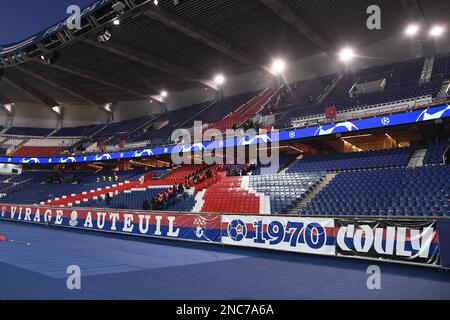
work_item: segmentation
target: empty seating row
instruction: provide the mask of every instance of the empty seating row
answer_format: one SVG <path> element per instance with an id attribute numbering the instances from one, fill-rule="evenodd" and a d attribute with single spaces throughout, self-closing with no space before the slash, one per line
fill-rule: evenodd
<path id="1" fill-rule="evenodd" d="M 405 166 L 407 165 L 412 153 L 412 149 L 408 148 L 395 148 L 382 150 L 347 153 L 332 154 L 316 156 L 307 156 L 292 166 L 288 171 L 289 173 L 304 172 L 312 172 L 331 171 L 348 170 L 370 168 L 377 168 L 388 167 Z"/>
<path id="2" fill-rule="evenodd" d="M 254 190 L 259 193 L 263 193 L 270 198 L 270 206 L 272 214 L 287 214 L 298 202 L 303 196 L 309 192 L 325 177 L 325 173 L 304 173 L 302 174 L 283 174 L 252 176 L 249 177 L 249 188 Z"/>
<path id="3" fill-rule="evenodd" d="M 323 189 L 315 197 L 300 213 L 308 215 L 382 215 L 405 216 L 450 216 L 450 166 L 446 165 L 413 168 L 383 169 L 340 173 Z"/>
<path id="4" fill-rule="evenodd" d="M 450 146 L 450 141 L 446 141 L 448 142 L 444 142 L 433 144 L 431 144 L 428 149 L 423 161 L 424 164 L 442 164 L 444 161 L 444 154 L 448 149 Z"/>

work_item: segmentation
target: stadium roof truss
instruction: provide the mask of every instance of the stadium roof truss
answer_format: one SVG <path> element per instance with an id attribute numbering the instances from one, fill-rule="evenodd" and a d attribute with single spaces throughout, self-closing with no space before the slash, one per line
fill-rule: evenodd
<path id="1" fill-rule="evenodd" d="M 20 79 L 28 89 L 47 101 L 69 97 L 79 104 L 101 104 L 109 102 L 150 99 L 157 100 L 163 89 L 170 92 L 194 89 L 215 88 L 212 77 L 219 72 L 230 76 L 251 71 L 259 71 L 265 74 L 273 58 L 282 57 L 289 61 L 302 59 L 315 54 L 325 53 L 334 60 L 334 51 L 344 43 L 349 42 L 358 47 L 401 34 L 408 19 L 398 19 L 402 15 L 423 20 L 429 25 L 450 16 L 450 12 L 445 1 L 431 0 L 405 0 L 399 1 L 381 0 L 376 3 L 382 8 L 383 25 L 381 30 L 371 31 L 366 28 L 367 8 L 374 3 L 370 0 L 342 1 L 339 6 L 331 5 L 325 1 L 307 0 L 303 1 L 289 0 L 186 0 L 182 1 L 160 0 L 156 7 L 153 0 L 99 0 L 82 16 L 80 29 L 71 30 L 63 23 L 59 23 L 41 34 L 7 48 L 0 48 L 0 69 L 12 69 L 8 74 L 14 74 L 16 69 L 30 77 Z M 3 95 L 11 99 L 14 95 L 11 87 L 1 85 Z M 107 30 L 111 31 L 111 39 L 105 42 L 99 42 L 98 37 Z M 50 63 L 44 58 L 55 53 L 59 56 Z M 37 79 L 49 86 L 51 91 L 38 84 L 32 79 Z M 116 6 L 120 1 L 123 5 L 119 12 Z M 113 25 L 116 19 L 120 19 L 120 26 Z"/>

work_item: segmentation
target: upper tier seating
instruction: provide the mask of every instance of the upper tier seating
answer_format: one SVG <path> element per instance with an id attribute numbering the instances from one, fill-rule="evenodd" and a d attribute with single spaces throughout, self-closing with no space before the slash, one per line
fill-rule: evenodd
<path id="1" fill-rule="evenodd" d="M 369 170 L 357 172 L 340 173 L 322 190 L 314 198 L 301 213 L 312 215 L 383 215 L 406 216 L 450 216 L 450 205 L 449 201 L 450 195 L 450 166 L 446 165 L 411 168 Z"/>
<path id="2" fill-rule="evenodd" d="M 407 165 L 412 154 L 412 150 L 409 148 L 398 148 L 394 149 L 387 149 L 383 150 L 336 154 L 332 154 L 317 156 L 307 156 L 292 166 L 288 171 L 289 173 L 306 172 L 315 172 L 330 171 L 347 170 L 369 168 L 379 168 L 386 167 L 405 166 Z"/>
<path id="3" fill-rule="evenodd" d="M 217 129 L 223 133 L 231 129 L 234 127 L 238 128 L 245 122 L 254 116 L 257 112 L 261 110 L 266 103 L 268 102 L 275 92 L 273 89 L 267 89 L 244 105 L 229 114 L 224 118 L 211 124 L 207 129 Z"/>
<path id="4" fill-rule="evenodd" d="M 13 152 L 11 155 L 17 157 L 40 157 L 53 156 L 61 152 L 65 148 L 72 146 L 80 140 L 72 138 L 66 139 L 62 139 L 48 138 L 46 139 L 32 139 L 28 140 L 25 144 Z"/>
<path id="5" fill-rule="evenodd" d="M 346 73 L 322 103 L 316 103 L 315 97 L 317 93 L 307 87 L 308 82 L 305 81 L 303 86 L 301 85 L 294 90 L 291 96 L 286 102 L 290 108 L 290 111 L 279 116 L 275 127 L 282 128 L 292 127 L 292 121 L 299 118 L 316 115 L 323 115 L 327 106 L 335 106 L 338 111 L 342 111 L 374 105 L 430 95 L 436 97 L 441 87 L 443 80 L 449 77 L 448 64 L 448 57 L 446 56 L 436 60 L 434 70 L 430 82 L 419 84 L 419 80 L 424 62 L 424 58 L 382 66 L 378 66 Z M 362 83 L 380 79 L 386 79 L 386 85 L 383 91 L 352 97 L 350 97 L 349 92 L 353 85 L 357 83 Z M 313 93 L 310 100 L 308 93 L 310 89 Z M 323 88 L 321 85 L 317 88 Z M 332 79 L 324 77 L 328 80 Z"/>
<path id="6" fill-rule="evenodd" d="M 424 158 L 423 163 L 426 164 L 442 164 L 443 160 L 444 154 L 446 151 L 450 146 L 450 141 L 448 142 L 444 142 L 433 144 L 430 145 Z"/>
<path id="7" fill-rule="evenodd" d="M 9 129 L 8 129 L 5 134 L 11 135 L 30 136 L 43 136 L 41 137 L 48 136 L 55 129 L 43 128 L 37 128 L 17 127 L 13 127 Z"/>
<path id="8" fill-rule="evenodd" d="M 22 146 L 12 153 L 11 156 L 18 157 L 48 157 L 56 155 L 61 151 L 64 149 L 60 147 L 42 147 L 26 146 Z"/>
<path id="9" fill-rule="evenodd" d="M 247 93 L 235 96 L 227 97 L 221 99 L 217 101 L 211 106 L 206 110 L 195 117 L 195 121 L 201 121 L 207 123 L 215 122 L 223 118 L 238 108 L 245 104 L 258 94 L 254 92 L 252 93 Z"/>
<path id="10" fill-rule="evenodd" d="M 445 53 L 447 54 L 438 54 L 435 58 L 434 64 L 433 67 L 433 71 L 432 76 L 434 77 L 440 75 L 442 75 L 444 79 L 450 79 L 450 53 Z"/>
<path id="11" fill-rule="evenodd" d="M 99 125 L 80 126 L 74 127 L 62 128 L 52 135 L 54 137 L 87 137 L 91 135 L 102 128 L 105 125 L 97 124 Z"/>
<path id="12" fill-rule="evenodd" d="M 293 208 L 304 195 L 310 191 L 324 178 L 325 174 L 323 173 L 305 173 L 301 174 L 281 174 L 257 176 L 253 176 L 247 177 L 249 181 L 249 188 L 270 197 L 270 206 L 272 214 L 287 214 L 289 210 Z"/>

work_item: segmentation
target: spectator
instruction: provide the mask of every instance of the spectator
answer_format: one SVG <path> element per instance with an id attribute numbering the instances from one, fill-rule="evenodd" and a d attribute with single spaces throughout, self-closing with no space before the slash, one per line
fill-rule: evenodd
<path id="1" fill-rule="evenodd" d="M 111 200 L 112 200 L 109 191 L 106 195 L 106 203 L 108 207 L 111 205 Z"/>
<path id="2" fill-rule="evenodd" d="M 146 211 L 150 210 L 150 205 L 148 200 L 145 200 L 143 203 L 142 208 L 145 212 Z"/>

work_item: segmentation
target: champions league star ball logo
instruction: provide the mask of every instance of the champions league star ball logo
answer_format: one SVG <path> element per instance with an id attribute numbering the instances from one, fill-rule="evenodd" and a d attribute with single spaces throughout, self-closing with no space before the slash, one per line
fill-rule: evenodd
<path id="1" fill-rule="evenodd" d="M 234 220 L 229 223 L 227 230 L 228 236 L 233 240 L 237 242 L 241 241 L 246 237 L 247 233 L 247 228 L 245 223 L 241 220 Z"/>
<path id="2" fill-rule="evenodd" d="M 77 226 L 78 224 L 78 220 L 77 222 L 78 215 L 76 211 L 74 211 L 73 213 L 72 211 L 70 222 L 69 220 L 69 225 L 73 227 Z"/>
<path id="3" fill-rule="evenodd" d="M 389 125 L 390 121 L 391 120 L 387 117 L 383 117 L 381 121 L 382 125 Z"/>

